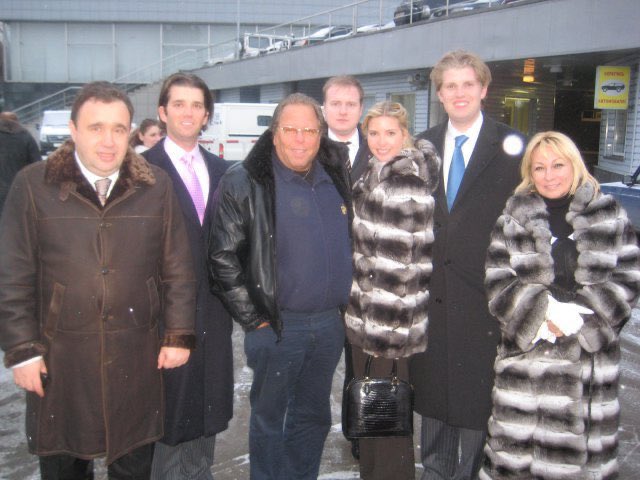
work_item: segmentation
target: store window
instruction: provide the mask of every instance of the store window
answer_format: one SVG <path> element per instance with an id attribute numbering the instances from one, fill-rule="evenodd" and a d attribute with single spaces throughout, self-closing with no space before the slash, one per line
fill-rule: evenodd
<path id="1" fill-rule="evenodd" d="M 402 104 L 407 111 L 408 123 L 408 129 L 410 134 L 413 135 L 414 133 L 414 129 L 416 109 L 416 97 L 414 93 L 406 93 L 404 94 L 391 94 L 389 100 L 395 102 Z"/>
<path id="2" fill-rule="evenodd" d="M 536 103 L 535 99 L 528 98 L 506 97 L 504 101 L 504 106 L 503 110 L 504 118 L 504 123 L 521 132 L 531 135 L 532 133 L 532 118 L 535 113 Z"/>
<path id="3" fill-rule="evenodd" d="M 603 116 L 605 123 L 604 156 L 616 160 L 623 160 L 624 158 L 625 139 L 626 135 L 627 119 L 627 110 L 610 110 Z"/>

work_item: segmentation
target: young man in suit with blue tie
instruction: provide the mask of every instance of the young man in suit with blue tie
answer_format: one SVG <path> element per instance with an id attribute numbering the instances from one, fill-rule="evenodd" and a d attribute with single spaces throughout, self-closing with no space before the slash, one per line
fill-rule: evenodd
<path id="1" fill-rule="evenodd" d="M 439 99 L 448 115 L 448 121 L 434 127 L 419 135 L 435 144 L 443 161 L 434 216 L 433 272 L 430 285 L 428 344 L 426 352 L 415 356 L 411 363 L 411 380 L 415 389 L 415 410 L 422 415 L 421 455 L 424 469 L 422 480 L 441 479 L 471 479 L 476 477 L 481 462 L 487 422 L 491 409 L 491 391 L 493 384 L 493 364 L 500 335 L 498 323 L 489 313 L 484 288 L 484 264 L 490 233 L 507 200 L 520 180 L 519 167 L 525 138 L 518 132 L 483 115 L 481 108 L 491 80 L 491 74 L 486 64 L 474 54 L 459 50 L 445 54 L 432 70 L 431 79 L 435 84 Z"/>
<path id="2" fill-rule="evenodd" d="M 187 228 L 191 252 L 194 261 L 197 283 L 196 324 L 196 349 L 186 365 L 164 376 L 166 405 L 165 437 L 156 444 L 151 478 L 159 480 L 204 480 L 213 478 L 210 471 L 214 456 L 215 435 L 226 429 L 232 414 L 233 391 L 232 348 L 231 343 L 232 323 L 230 317 L 220 302 L 209 290 L 206 256 L 208 249 L 208 236 L 213 194 L 228 163 L 197 145 L 201 129 L 206 127 L 212 112 L 213 105 L 211 93 L 204 81 L 193 74 L 177 73 L 167 78 L 161 88 L 158 110 L 159 117 L 166 126 L 167 136 L 143 154 L 148 161 L 163 168 L 172 180 Z"/>

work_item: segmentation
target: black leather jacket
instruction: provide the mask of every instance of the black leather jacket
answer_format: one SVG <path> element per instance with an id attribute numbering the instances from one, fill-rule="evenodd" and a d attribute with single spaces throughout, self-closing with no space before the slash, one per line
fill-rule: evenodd
<path id="1" fill-rule="evenodd" d="M 275 254 L 275 182 L 272 162 L 273 138 L 271 131 L 267 130 L 260 138 L 245 160 L 229 168 L 221 180 L 215 196 L 215 207 L 209 235 L 209 274 L 212 291 L 219 297 L 234 319 L 247 331 L 253 330 L 264 321 L 268 321 L 280 338 L 282 327 L 276 303 L 277 297 Z M 350 186 L 344 163 L 348 153 L 346 147 L 323 136 L 316 161 L 322 165 L 347 205 L 350 226 L 352 217 Z"/>

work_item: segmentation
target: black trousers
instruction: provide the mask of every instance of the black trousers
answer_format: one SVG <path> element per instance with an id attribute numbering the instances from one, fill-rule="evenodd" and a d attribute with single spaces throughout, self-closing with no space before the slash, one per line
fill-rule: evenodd
<path id="1" fill-rule="evenodd" d="M 40 456 L 40 470 L 42 480 L 93 480 L 93 460 L 87 460 L 63 454 L 63 455 Z M 149 480 L 153 455 L 154 444 L 150 443 L 134 450 L 112 462 L 108 467 L 108 480 Z"/>

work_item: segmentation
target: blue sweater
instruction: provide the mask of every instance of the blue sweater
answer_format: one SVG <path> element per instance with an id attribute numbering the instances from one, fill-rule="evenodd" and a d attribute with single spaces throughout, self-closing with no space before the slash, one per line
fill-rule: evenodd
<path id="1" fill-rule="evenodd" d="M 274 156 L 273 160 L 274 166 L 276 206 L 275 208 L 276 254 L 278 303 L 280 310 L 296 312 L 319 312 L 347 304 L 352 278 L 352 267 L 351 250 L 348 229 L 348 217 L 345 204 L 322 166 L 315 161 L 308 180 L 286 167 Z"/>

